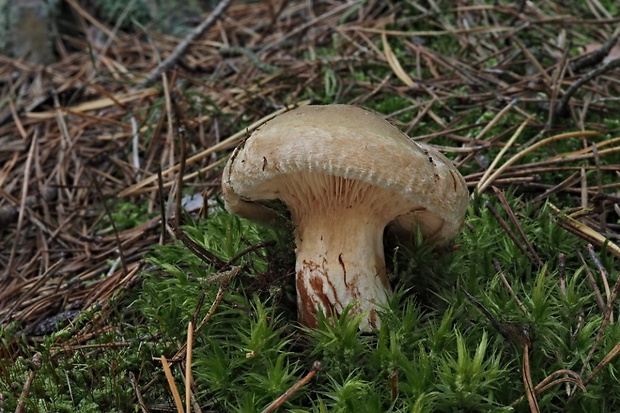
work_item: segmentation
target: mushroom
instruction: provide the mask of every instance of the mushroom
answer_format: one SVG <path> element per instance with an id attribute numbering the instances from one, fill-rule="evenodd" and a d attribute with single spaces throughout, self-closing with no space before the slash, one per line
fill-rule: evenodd
<path id="1" fill-rule="evenodd" d="M 414 232 L 419 228 L 429 242 L 440 242 L 452 239 L 461 230 L 468 201 L 468 192 L 463 178 L 451 162 L 432 147 L 413 141 L 377 114 L 351 105 L 311 105 L 294 109 L 267 122 L 247 138 L 232 154 L 223 171 L 222 186 L 226 209 L 243 217 L 263 223 L 273 222 L 279 216 L 269 205 L 270 200 L 280 200 L 286 205 L 295 228 L 296 254 L 296 281 L 299 321 L 310 328 L 317 325 L 316 314 L 320 309 L 330 315 L 340 314 L 351 303 L 351 314 L 363 314 L 360 329 L 368 331 L 381 326 L 377 311 L 385 306 L 391 291 L 384 258 L 383 235 L 387 225 L 403 233 Z"/>

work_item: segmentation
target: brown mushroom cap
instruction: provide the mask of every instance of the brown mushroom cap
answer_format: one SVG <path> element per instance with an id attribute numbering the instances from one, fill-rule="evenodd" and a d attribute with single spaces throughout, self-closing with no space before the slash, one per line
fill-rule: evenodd
<path id="1" fill-rule="evenodd" d="M 222 184 L 226 206 L 232 212 L 255 221 L 270 222 L 278 216 L 266 203 L 279 198 L 289 208 L 295 228 L 296 250 L 296 279 L 299 320 L 305 325 L 316 326 L 316 313 L 320 308 L 330 314 L 341 314 L 347 305 L 352 305 L 351 314 L 364 314 L 359 328 L 371 329 L 379 326 L 378 310 L 385 305 L 391 290 L 388 280 L 383 249 L 383 232 L 388 224 L 408 233 L 420 228 L 427 239 L 442 241 L 454 237 L 462 226 L 468 199 L 468 193 L 463 179 L 451 162 L 431 147 L 413 141 L 378 115 L 360 108 L 344 105 L 301 107 L 273 119 L 262 126 L 234 151 L 224 170 Z"/>
<path id="2" fill-rule="evenodd" d="M 311 105 L 295 109 L 277 117 L 260 127 L 234 152 L 224 171 L 222 182 L 227 208 L 232 212 L 253 220 L 266 221 L 272 218 L 270 211 L 257 202 L 282 198 L 282 179 L 298 177 L 304 174 L 322 174 L 354 180 L 382 188 L 393 194 L 393 204 L 407 203 L 409 209 L 395 216 L 392 223 L 405 230 L 414 231 L 419 226 L 428 240 L 450 240 L 460 231 L 468 201 L 468 194 L 464 180 L 452 163 L 434 148 L 414 141 L 375 113 L 350 105 L 337 105 L 315 106 Z M 325 193 L 325 197 L 336 195 Z"/>

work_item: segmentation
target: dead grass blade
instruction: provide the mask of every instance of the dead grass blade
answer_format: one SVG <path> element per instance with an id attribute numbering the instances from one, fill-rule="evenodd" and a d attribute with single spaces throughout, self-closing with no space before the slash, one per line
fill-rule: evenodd
<path id="1" fill-rule="evenodd" d="M 136 91 L 114 95 L 107 97 L 97 99 L 92 101 L 86 102 L 63 109 L 68 113 L 80 113 L 99 110 L 114 106 L 120 106 L 122 107 L 127 103 L 142 99 L 159 95 L 161 93 L 158 89 L 152 88 L 147 88 Z M 54 119 L 57 115 L 56 109 L 51 111 L 39 112 L 30 112 L 26 114 L 27 117 L 36 120 Z"/>
<path id="2" fill-rule="evenodd" d="M 597 231 L 579 221 L 571 216 L 561 212 L 560 209 L 551 203 L 548 203 L 549 207 L 557 214 L 556 216 L 559 224 L 566 229 L 578 235 L 584 239 L 594 243 L 599 246 L 603 246 L 612 254 L 618 258 L 620 258 L 620 247 L 613 242 L 607 239 Z"/>
<path id="3" fill-rule="evenodd" d="M 540 409 L 536 397 L 536 392 L 534 386 L 532 382 L 530 366 L 529 357 L 529 346 L 525 345 L 523 349 L 522 376 L 525 392 L 526 397 L 531 413 L 540 413 Z"/>
<path id="4" fill-rule="evenodd" d="M 571 132 L 553 136 L 540 141 L 520 151 L 509 159 L 491 174 L 489 176 L 484 182 L 481 181 L 477 184 L 479 193 L 483 192 L 493 181 L 519 160 L 528 154 L 544 146 L 559 140 L 582 136 L 583 137 L 592 137 L 601 135 L 597 132 L 591 131 L 584 131 L 580 132 Z M 518 133 L 522 130 L 521 126 L 526 127 L 524 122 L 520 127 Z"/>
<path id="5" fill-rule="evenodd" d="M 269 120 L 295 107 L 305 106 L 311 102 L 308 100 L 298 102 L 294 105 L 290 105 L 276 111 L 262 118 L 217 144 L 198 153 L 186 159 L 185 165 L 190 165 L 221 151 L 235 147 L 250 133 Z M 131 186 L 130 186 L 119 193 L 118 196 L 123 197 L 134 195 L 136 191 L 150 184 L 154 183 L 157 179 L 157 175 L 153 175 Z M 181 164 L 176 165 L 161 172 L 163 177 L 179 170 Z"/>
<path id="6" fill-rule="evenodd" d="M 271 413 L 275 411 L 279 408 L 296 392 L 302 387 L 308 383 L 319 371 L 322 367 L 320 362 L 315 361 L 309 373 L 307 374 L 284 393 L 275 400 L 261 412 L 263 413 Z"/>
<path id="7" fill-rule="evenodd" d="M 186 359 L 185 370 L 185 391 L 185 408 L 188 413 L 191 411 L 191 404 L 192 386 L 191 388 L 193 382 L 192 377 L 192 363 L 193 341 L 193 337 L 194 331 L 192 322 L 189 322 L 188 326 L 187 337 L 186 343 L 187 343 Z"/>
<path id="8" fill-rule="evenodd" d="M 415 82 L 411 78 L 404 70 L 401 65 L 396 56 L 393 52 L 390 46 L 386 35 L 384 31 L 381 36 L 384 52 L 385 57 L 390 67 L 399 79 L 407 86 L 411 88 L 415 86 Z"/>
<path id="9" fill-rule="evenodd" d="M 171 371 L 169 363 L 165 356 L 162 355 L 158 360 L 162 363 L 162 366 L 171 392 L 173 396 L 174 402 L 178 413 L 183 413 L 185 412 L 180 394 Z"/>
<path id="10" fill-rule="evenodd" d="M 491 163 L 482 177 L 478 183 L 477 188 L 477 193 L 482 193 L 493 182 L 490 178 L 496 165 L 508 150 L 514 144 L 516 140 L 521 134 L 523 130 L 532 119 L 531 117 L 525 120 L 519 127 L 512 136 L 503 147 Z"/>
<path id="11" fill-rule="evenodd" d="M 40 353 L 35 353 L 31 360 L 33 368 L 30 371 L 22 389 L 20 396 L 20 401 L 19 401 L 15 411 L 17 413 L 22 413 L 25 408 L 25 404 L 27 399 L 33 382 L 37 373 L 38 368 L 42 366 L 43 359 Z"/>

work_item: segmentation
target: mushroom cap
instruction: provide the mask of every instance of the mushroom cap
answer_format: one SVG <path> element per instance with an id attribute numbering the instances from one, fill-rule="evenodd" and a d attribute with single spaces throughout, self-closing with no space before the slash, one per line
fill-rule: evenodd
<path id="1" fill-rule="evenodd" d="M 282 198 L 282 179 L 297 179 L 305 174 L 320 174 L 353 180 L 382 188 L 393 196 L 400 208 L 390 220 L 392 225 L 401 231 L 413 232 L 419 227 L 426 238 L 435 241 L 450 240 L 461 230 L 468 201 L 468 192 L 463 178 L 451 161 L 430 146 L 415 142 L 380 116 L 365 109 L 348 105 L 309 105 L 292 110 L 269 121 L 260 127 L 233 152 L 223 172 L 222 187 L 227 209 L 241 216 L 260 222 L 268 222 L 278 215 L 265 205 L 265 201 Z M 404 202 L 406 210 L 401 209 Z"/>

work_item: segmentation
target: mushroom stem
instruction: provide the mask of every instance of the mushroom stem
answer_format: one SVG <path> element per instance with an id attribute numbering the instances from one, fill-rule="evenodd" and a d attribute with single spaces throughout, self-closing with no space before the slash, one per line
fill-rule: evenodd
<path id="1" fill-rule="evenodd" d="M 327 315 L 340 315 L 347 305 L 354 303 L 350 314 L 364 314 L 359 328 L 363 330 L 369 330 L 379 327 L 380 321 L 377 315 L 377 309 L 386 303 L 391 290 L 388 280 L 383 249 L 383 231 L 386 224 L 380 216 L 366 213 L 358 208 L 354 207 L 344 210 L 333 211 L 326 213 L 306 215 L 297 221 L 296 240 L 297 244 L 296 281 L 298 300 L 298 318 L 302 324 L 312 327 L 317 327 L 316 313 L 320 310 L 325 311 Z"/>
<path id="2" fill-rule="evenodd" d="M 353 106 L 343 105 L 311 106 L 294 109 L 268 122 L 253 133 L 232 154 L 223 172 L 222 189 L 228 210 L 250 219 L 273 224 L 273 219 L 280 216 L 268 208 L 277 199 L 285 204 L 296 228 L 297 260 L 296 264 L 299 320 L 310 328 L 317 325 L 316 313 L 322 309 L 329 315 L 340 315 L 349 303 L 353 314 L 364 314 L 359 328 L 369 330 L 379 326 L 377 310 L 385 305 L 391 292 L 386 273 L 382 242 L 384 229 L 388 224 L 398 231 L 407 234 L 419 230 L 426 239 L 445 242 L 460 232 L 469 197 L 465 181 L 451 162 L 430 146 L 416 143 L 377 114 Z"/>

